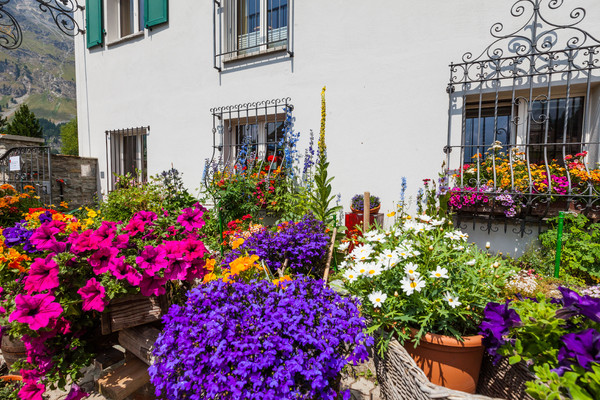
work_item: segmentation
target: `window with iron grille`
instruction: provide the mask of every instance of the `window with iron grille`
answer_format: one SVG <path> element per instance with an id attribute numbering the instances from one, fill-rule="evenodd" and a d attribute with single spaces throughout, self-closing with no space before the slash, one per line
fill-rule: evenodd
<path id="1" fill-rule="evenodd" d="M 213 157 L 213 163 L 218 163 L 221 169 L 243 164 L 250 159 L 254 162 L 272 162 L 283 157 L 286 133 L 286 120 L 293 107 L 289 98 L 264 101 L 214 108 L 210 111 L 213 117 L 213 133 L 215 153 Z"/>
<path id="2" fill-rule="evenodd" d="M 541 203 L 546 207 L 542 217 L 548 216 L 549 205 L 565 201 L 563 208 L 576 207 L 587 210 L 600 210 L 599 129 L 592 106 L 598 99 L 596 88 L 600 87 L 600 41 L 577 25 L 585 18 L 585 9 L 579 8 L 564 14 L 570 21 L 555 24 L 544 14 L 562 7 L 563 3 L 550 0 L 520 0 L 511 7 L 511 15 L 526 22 L 519 29 L 505 35 L 502 23 L 495 23 L 490 31 L 495 40 L 477 56 L 466 52 L 461 63 L 452 63 L 448 91 L 450 98 L 446 167 L 449 175 L 454 179 L 453 197 L 462 201 L 452 204 L 458 212 L 480 208 L 510 208 L 506 216 L 529 216 Z"/>
<path id="3" fill-rule="evenodd" d="M 215 68 L 221 70 L 223 62 L 241 59 L 248 56 L 278 51 L 287 51 L 288 55 L 293 56 L 290 46 L 290 38 L 291 28 L 290 21 L 292 0 L 214 0 L 214 46 Z"/>
<path id="4" fill-rule="evenodd" d="M 106 131 L 106 154 L 108 177 L 107 175 L 108 190 L 111 191 L 115 189 L 116 177 L 121 176 L 129 175 L 141 182 L 147 181 L 147 134 L 150 127 L 132 128 Z"/>

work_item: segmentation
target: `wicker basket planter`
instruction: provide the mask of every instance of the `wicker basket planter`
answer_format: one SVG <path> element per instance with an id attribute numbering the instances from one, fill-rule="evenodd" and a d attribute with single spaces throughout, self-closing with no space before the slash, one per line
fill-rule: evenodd
<path id="1" fill-rule="evenodd" d="M 383 358 L 375 354 L 374 359 L 381 392 L 385 400 L 429 400 L 433 399 L 444 400 L 528 400 L 532 399 L 523 391 L 525 381 L 534 379 L 525 367 L 517 366 L 510 366 L 506 360 L 497 366 L 492 366 L 490 358 L 484 357 L 483 363 L 477 392 L 486 394 L 472 394 L 450 389 L 431 383 L 425 374 L 418 366 L 402 345 L 397 340 L 392 340 L 389 344 L 388 350 Z"/>

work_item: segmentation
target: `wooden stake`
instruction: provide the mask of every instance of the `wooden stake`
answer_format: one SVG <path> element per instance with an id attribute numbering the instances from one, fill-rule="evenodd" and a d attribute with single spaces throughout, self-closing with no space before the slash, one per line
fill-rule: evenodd
<path id="1" fill-rule="evenodd" d="M 327 260 L 323 279 L 325 283 L 325 285 L 327 285 L 329 274 L 331 261 L 332 259 L 336 236 L 337 236 L 337 228 L 336 226 L 333 230 L 331 241 L 329 248 Z"/>
<path id="2" fill-rule="evenodd" d="M 370 224 L 370 192 L 364 192 L 364 197 L 363 218 L 363 232 L 367 232 L 369 230 Z"/>

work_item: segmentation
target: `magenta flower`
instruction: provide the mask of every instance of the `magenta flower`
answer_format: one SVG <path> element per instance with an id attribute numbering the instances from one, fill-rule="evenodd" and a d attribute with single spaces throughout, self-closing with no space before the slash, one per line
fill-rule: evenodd
<path id="1" fill-rule="evenodd" d="M 110 268 L 109 263 L 118 255 L 118 249 L 111 247 L 102 247 L 92 254 L 88 259 L 88 263 L 92 266 L 94 274 L 99 275 L 108 271 Z"/>
<path id="2" fill-rule="evenodd" d="M 159 296 L 166 293 L 166 291 L 163 285 L 167 282 L 167 278 L 161 278 L 150 276 L 144 273 L 140 285 L 140 290 L 143 296 Z"/>
<path id="3" fill-rule="evenodd" d="M 133 236 L 137 235 L 139 233 L 143 233 L 145 229 L 146 224 L 143 220 L 139 219 L 131 219 L 124 230 L 124 231 L 129 233 Z"/>
<path id="4" fill-rule="evenodd" d="M 131 266 L 125 263 L 125 258 L 124 256 L 112 260 L 110 264 L 110 271 L 116 278 L 120 280 L 125 279 L 133 286 L 138 286 L 142 278 L 141 274 L 137 270 Z"/>
<path id="5" fill-rule="evenodd" d="M 116 227 L 116 223 L 111 221 L 103 221 L 100 226 L 92 235 L 99 240 L 99 246 L 108 246 L 112 245 L 112 240 L 114 239 L 117 228 Z"/>
<path id="6" fill-rule="evenodd" d="M 113 244 L 117 249 L 126 249 L 129 243 L 130 236 L 126 234 L 122 234 L 122 235 L 117 236 Z"/>
<path id="7" fill-rule="evenodd" d="M 45 386 L 43 384 L 31 383 L 27 383 L 20 389 L 19 393 L 19 397 L 23 400 L 43 400 L 43 394 L 45 390 Z"/>
<path id="8" fill-rule="evenodd" d="M 151 223 L 157 219 L 157 214 L 151 211 L 147 211 L 143 210 L 135 214 L 132 219 L 137 219 L 147 223 Z"/>
<path id="9" fill-rule="evenodd" d="M 167 267 L 168 263 L 166 259 L 166 251 L 163 246 L 159 246 L 155 247 L 151 246 L 145 246 L 143 251 L 141 253 L 136 259 L 136 262 L 141 269 L 145 271 L 149 275 L 154 277 L 155 273 Z"/>
<path id="10" fill-rule="evenodd" d="M 89 394 L 84 391 L 81 387 L 76 384 L 72 384 L 70 392 L 68 394 L 64 400 L 80 400 L 84 398 L 89 396 Z"/>
<path id="11" fill-rule="evenodd" d="M 81 295 L 83 302 L 82 309 L 85 311 L 95 310 L 101 313 L 109 302 L 106 300 L 105 289 L 95 278 L 91 278 L 86 284 L 86 285 L 78 290 L 77 293 Z"/>
<path id="12" fill-rule="evenodd" d="M 29 273 L 25 279 L 24 286 L 26 291 L 30 294 L 34 292 L 41 292 L 47 290 L 53 289 L 59 286 L 59 278 L 58 280 L 59 269 L 58 265 L 52 260 L 53 255 L 51 254 L 44 259 L 40 258 L 35 259 L 30 268 Z"/>
<path id="13" fill-rule="evenodd" d="M 53 249 L 56 245 L 58 243 L 55 237 L 56 233 L 60 233 L 60 229 L 49 222 L 45 222 L 38 228 L 34 231 L 29 240 L 38 250 L 44 251 Z"/>
<path id="14" fill-rule="evenodd" d="M 73 240 L 71 250 L 75 254 L 91 250 L 98 250 L 101 239 L 93 235 L 94 230 L 86 230 L 80 234 Z"/>
<path id="15" fill-rule="evenodd" d="M 188 268 L 187 273 L 185 280 L 191 283 L 195 279 L 203 279 L 207 272 L 205 268 L 206 262 L 204 259 L 196 259 L 191 262 L 190 268 Z"/>
<path id="16" fill-rule="evenodd" d="M 59 303 L 55 302 L 55 297 L 49 294 L 45 293 L 31 296 L 22 294 L 17 295 L 15 299 L 16 308 L 9 318 L 9 322 L 15 321 L 21 323 L 28 324 L 31 329 L 37 331 L 38 329 L 47 327 L 51 320 L 57 319 L 63 311 L 62 307 Z"/>
<path id="17" fill-rule="evenodd" d="M 203 258 L 207 251 L 207 250 L 202 241 L 193 238 L 189 238 L 181 242 L 181 250 L 188 253 L 189 260 L 194 260 L 199 258 Z"/>
<path id="18" fill-rule="evenodd" d="M 205 212 L 197 208 L 187 208 L 183 210 L 183 213 L 178 216 L 177 221 L 186 231 L 190 232 L 196 229 L 202 228 L 205 223 L 202 217 Z"/>

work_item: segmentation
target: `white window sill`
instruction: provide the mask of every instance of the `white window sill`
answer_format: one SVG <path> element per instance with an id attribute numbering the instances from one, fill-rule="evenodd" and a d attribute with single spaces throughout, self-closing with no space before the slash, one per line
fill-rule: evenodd
<path id="1" fill-rule="evenodd" d="M 288 50 L 286 45 L 282 45 L 277 47 L 269 48 L 264 50 L 254 51 L 244 54 L 230 54 L 225 56 L 225 60 L 222 62 L 226 63 L 243 60 L 256 57 L 262 56 L 268 54 L 280 52 Z"/>
<path id="2" fill-rule="evenodd" d="M 145 31 L 140 31 L 123 37 L 109 42 L 107 41 L 106 47 L 107 46 L 108 47 L 120 44 L 134 39 L 139 37 L 143 37 L 145 35 Z"/>

